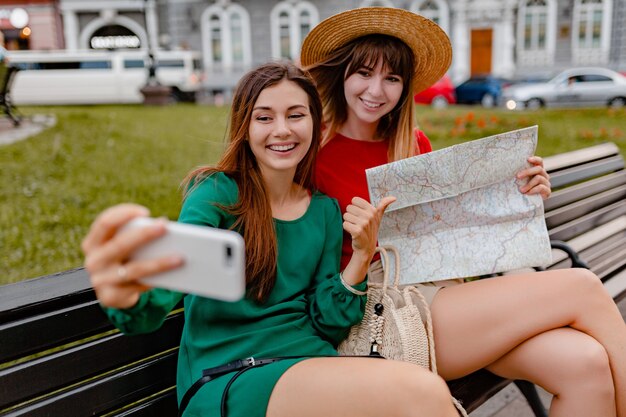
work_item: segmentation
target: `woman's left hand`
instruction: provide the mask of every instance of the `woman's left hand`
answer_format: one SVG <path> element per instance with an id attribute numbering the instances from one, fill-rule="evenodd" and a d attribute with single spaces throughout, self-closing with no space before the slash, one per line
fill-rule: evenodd
<path id="1" fill-rule="evenodd" d="M 520 191 L 525 194 L 533 195 L 534 194 L 540 194 L 545 201 L 551 194 L 551 186 L 548 174 L 544 167 L 542 158 L 537 156 L 532 156 L 528 158 L 528 161 L 532 166 L 517 173 L 517 178 L 521 180 L 527 178 L 528 182 L 524 186 L 520 187 Z"/>

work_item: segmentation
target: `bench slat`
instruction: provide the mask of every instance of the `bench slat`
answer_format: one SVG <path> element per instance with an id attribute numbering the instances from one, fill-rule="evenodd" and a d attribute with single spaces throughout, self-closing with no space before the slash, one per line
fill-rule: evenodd
<path id="1" fill-rule="evenodd" d="M 620 201 L 582 217 L 574 220 L 550 230 L 549 231 L 550 239 L 557 240 L 567 241 L 593 228 L 626 214 L 626 201 Z"/>
<path id="2" fill-rule="evenodd" d="M 615 272 L 621 270 L 626 264 L 626 245 L 623 244 L 619 247 L 615 247 L 612 251 L 608 252 L 602 257 L 597 260 L 593 267 L 594 272 L 604 281 Z"/>
<path id="3" fill-rule="evenodd" d="M 177 360 L 177 351 L 163 357 L 155 358 L 141 365 L 77 387 L 51 398 L 25 406 L 0 415 L 4 417 L 16 417 L 20 416 L 39 417 L 59 416 L 68 417 L 83 417 L 89 415 L 98 415 L 119 409 L 121 404 L 132 404 L 154 394 L 172 387 L 175 379 Z M 169 415 L 168 411 L 160 408 L 161 416 Z M 136 387 L 136 390 L 129 390 L 129 387 Z"/>
<path id="4" fill-rule="evenodd" d="M 626 184 L 626 171 L 620 171 L 614 173 L 559 190 L 553 193 L 548 200 L 544 201 L 544 211 L 547 213 L 555 209 L 605 191 L 612 189 L 621 185 Z"/>
<path id="5" fill-rule="evenodd" d="M 28 318 L 38 314 L 42 314 L 85 302 L 93 301 L 94 297 L 87 272 L 82 268 L 62 272 L 43 277 L 31 279 L 3 286 L 0 292 L 0 323 L 4 323 L 17 320 L 21 318 Z"/>
<path id="6" fill-rule="evenodd" d="M 626 270 L 624 270 L 607 281 L 603 284 L 611 296 L 616 300 L 621 299 L 626 293 Z"/>
<path id="7" fill-rule="evenodd" d="M 608 254 L 617 250 L 619 250 L 624 246 L 626 246 L 626 231 L 622 230 L 609 236 L 605 239 L 597 242 L 592 246 L 587 247 L 583 250 L 578 250 L 579 255 L 589 264 L 594 272 L 596 272 L 596 265 L 600 263 L 602 258 Z M 558 269 L 563 268 L 570 267 L 571 263 L 564 253 L 556 249 L 555 248 L 554 253 L 558 252 L 557 256 L 552 255 L 554 263 L 549 267 Z M 626 259 L 620 260 L 619 264 L 625 263 Z"/>
<path id="8" fill-rule="evenodd" d="M 171 415 L 173 417 L 176 415 L 176 411 L 178 407 L 175 388 L 172 388 L 157 396 L 132 407 L 119 412 L 112 413 L 107 417 L 126 417 L 130 416 L 135 417 L 162 417 Z M 166 411 L 168 410 L 174 410 L 171 414 Z"/>
<path id="9" fill-rule="evenodd" d="M 554 173 L 550 173 L 550 182 L 553 189 L 557 189 L 561 187 L 594 177 L 625 169 L 624 168 L 624 161 L 622 157 L 618 155 L 607 159 L 567 169 Z"/>
<path id="10" fill-rule="evenodd" d="M 609 238 L 615 234 L 626 230 L 626 216 L 620 216 L 598 227 L 568 241 L 567 244 L 580 253 L 597 244 Z M 553 251 L 553 262 L 556 263 L 566 258 L 562 251 Z"/>
<path id="11" fill-rule="evenodd" d="M 41 314 L 34 317 L 0 325 L 0 338 L 3 342 L 0 346 L 0 363 L 36 353 L 113 329 L 115 328 L 109 321 L 97 301 L 92 301 L 53 312 Z"/>
<path id="12" fill-rule="evenodd" d="M 153 355 L 158 355 L 172 348 L 178 348 L 184 319 L 182 314 L 168 317 L 159 331 L 139 336 L 126 336 L 120 333 L 113 334 L 78 346 L 21 364 L 0 371 L 0 395 L 4 404 L 9 405 L 20 403 L 48 392 L 64 388 L 72 384 L 123 366 Z M 38 381 L 34 385 L 31 381 Z"/>
<path id="13" fill-rule="evenodd" d="M 554 210 L 545 214 L 545 218 L 546 224 L 549 229 L 553 229 L 560 225 L 582 217 L 590 213 L 598 210 L 615 202 L 626 200 L 626 184 L 618 187 L 596 194 L 575 203 Z"/>
<path id="14" fill-rule="evenodd" d="M 619 148 L 613 143 L 606 143 L 597 145 L 548 157 L 544 158 L 544 166 L 549 172 L 560 170 L 564 168 L 585 163 L 591 160 L 596 160 L 610 156 L 619 154 Z"/>

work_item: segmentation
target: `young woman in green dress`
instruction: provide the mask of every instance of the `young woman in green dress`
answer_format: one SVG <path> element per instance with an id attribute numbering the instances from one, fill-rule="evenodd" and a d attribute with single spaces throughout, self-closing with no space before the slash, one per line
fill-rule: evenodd
<path id="1" fill-rule="evenodd" d="M 115 233 L 132 218 L 149 215 L 146 209 L 129 203 L 109 208 L 96 218 L 83 242 L 87 269 L 97 296 L 112 321 L 127 335 L 156 330 L 176 304 L 184 298 L 185 320 L 179 355 L 177 385 L 179 401 L 206 368 L 212 368 L 246 357 L 262 358 L 296 356 L 248 370 L 230 384 L 226 401 L 228 415 L 245 417 L 340 416 L 456 416 L 447 387 L 442 379 L 415 365 L 380 359 L 336 357 L 336 347 L 351 326 L 361 321 L 365 302 L 366 273 L 374 253 L 379 222 L 387 205 L 395 200 L 387 197 L 377 208 L 357 197 L 342 218 L 338 203 L 313 189 L 312 173 L 321 138 L 322 106 L 310 76 L 289 63 L 270 63 L 253 70 L 242 78 L 235 93 L 231 112 L 229 145 L 216 167 L 193 170 L 184 183 L 186 191 L 179 222 L 240 231 L 246 243 L 247 296 L 234 303 L 160 289 L 150 289 L 136 280 L 180 266 L 183 260 L 175 256 L 145 261 L 128 261 L 130 253 L 164 233 L 163 224 Z M 184 416 L 218 416 L 223 393 L 236 371 L 217 377 L 204 385 L 191 397 Z M 343 227 L 352 237 L 353 256 L 340 274 L 339 264 Z"/>

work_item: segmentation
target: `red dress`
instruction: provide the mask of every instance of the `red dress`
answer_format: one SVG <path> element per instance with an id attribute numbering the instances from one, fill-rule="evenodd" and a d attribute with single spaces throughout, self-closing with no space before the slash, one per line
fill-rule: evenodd
<path id="1" fill-rule="evenodd" d="M 366 179 L 365 170 L 370 168 L 388 163 L 388 140 L 375 142 L 348 138 L 340 134 L 336 134 L 318 153 L 315 170 L 315 183 L 317 188 L 325 194 L 338 200 L 341 212 L 345 213 L 347 205 L 351 202 L 353 197 L 357 196 L 369 201 L 369 196 Z M 344 231 L 342 248 L 341 269 L 345 268 L 352 254 L 351 239 L 350 235 Z M 416 154 L 425 153 L 433 150 L 429 140 L 423 132 L 416 130 Z"/>

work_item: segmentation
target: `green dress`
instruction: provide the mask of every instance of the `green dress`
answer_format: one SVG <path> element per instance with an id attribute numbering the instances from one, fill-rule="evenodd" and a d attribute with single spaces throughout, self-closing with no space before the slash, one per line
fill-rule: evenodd
<path id="1" fill-rule="evenodd" d="M 158 329 L 167 315 L 184 296 L 185 320 L 178 359 L 177 390 L 179 401 L 187 390 L 201 375 L 202 370 L 251 356 L 257 357 L 337 355 L 336 346 L 347 335 L 348 329 L 362 319 L 366 296 L 356 295 L 344 285 L 338 273 L 342 240 L 342 218 L 337 202 L 319 193 L 314 193 L 306 213 L 298 219 L 292 221 L 274 220 L 278 244 L 277 278 L 274 288 L 266 302 L 261 303 L 245 298 L 236 302 L 227 302 L 160 289 L 153 289 L 143 294 L 136 306 L 125 310 L 105 309 L 112 322 L 125 334 L 145 333 Z M 228 402 L 228 417 L 265 417 L 268 402 L 275 383 L 288 368 L 303 359 L 291 359 L 277 362 L 245 372 L 229 389 Z M 183 222 L 220 228 L 229 228 L 236 219 L 211 202 L 229 205 L 237 200 L 238 190 L 235 181 L 222 173 L 218 173 L 200 183 L 184 202 L 179 221 Z M 223 389 L 234 373 L 230 373 L 205 384 L 191 400 L 185 412 L 185 416 L 219 416 L 219 407 Z M 364 281 L 353 288 L 362 291 L 367 288 Z"/>

